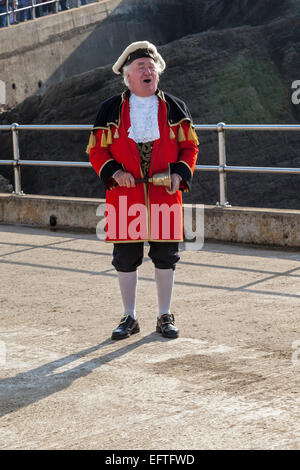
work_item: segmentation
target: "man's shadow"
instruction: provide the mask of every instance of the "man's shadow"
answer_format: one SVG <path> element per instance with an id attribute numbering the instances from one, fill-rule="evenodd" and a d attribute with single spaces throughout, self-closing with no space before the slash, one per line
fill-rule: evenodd
<path id="1" fill-rule="evenodd" d="M 84 377 L 88 375 L 94 370 L 132 351 L 145 344 L 158 341 L 171 341 L 154 332 L 140 339 L 133 343 L 124 345 L 120 348 L 76 366 L 66 371 L 54 373 L 56 369 L 71 363 L 79 359 L 105 347 L 117 343 L 109 338 L 99 344 L 70 355 L 64 357 L 23 373 L 19 373 L 14 377 L 6 378 L 0 380 L 0 417 L 37 402 L 49 396 L 70 386 L 76 379 Z"/>

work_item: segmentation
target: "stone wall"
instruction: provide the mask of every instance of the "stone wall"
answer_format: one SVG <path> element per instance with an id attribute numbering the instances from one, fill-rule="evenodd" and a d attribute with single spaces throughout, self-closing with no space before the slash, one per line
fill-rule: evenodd
<path id="1" fill-rule="evenodd" d="M 111 13 L 121 2 L 121 0 L 106 0 L 97 3 L 47 16 L 6 28 L 0 29 L 0 79 L 5 83 L 6 99 L 6 105 L 13 106 L 35 93 L 43 94 L 51 84 L 63 81 L 67 77 L 93 68 L 106 62 L 107 49 L 104 42 L 100 48 L 98 42 L 93 49 L 85 42 L 92 33 Z M 103 23 L 103 36 L 108 33 Z"/>

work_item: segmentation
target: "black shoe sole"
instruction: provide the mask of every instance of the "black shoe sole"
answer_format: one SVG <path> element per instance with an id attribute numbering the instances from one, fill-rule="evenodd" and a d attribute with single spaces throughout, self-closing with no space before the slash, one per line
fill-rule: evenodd
<path id="1" fill-rule="evenodd" d="M 132 331 L 127 333 L 127 334 L 120 336 L 122 335 L 116 335 L 112 334 L 111 339 L 115 340 L 119 340 L 124 339 L 129 337 L 133 334 L 140 332 L 140 327 L 138 326 L 136 326 Z"/>

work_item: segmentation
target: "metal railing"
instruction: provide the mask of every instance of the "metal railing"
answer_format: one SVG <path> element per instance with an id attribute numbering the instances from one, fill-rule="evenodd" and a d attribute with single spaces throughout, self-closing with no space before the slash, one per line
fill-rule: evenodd
<path id="1" fill-rule="evenodd" d="M 87 4 L 101 1 L 103 0 L 44 0 L 46 1 L 38 0 L 27 0 L 27 5 L 20 8 L 14 8 L 11 4 L 10 0 L 6 0 L 6 5 L 4 5 L 3 11 L 0 10 L 0 27 L 4 27 L 40 17 L 47 16 L 48 13 L 52 14 L 74 8 L 78 8 Z M 16 22 L 14 17 L 18 12 L 18 19 Z M 11 22 L 11 16 L 13 19 Z M 45 11 L 45 7 L 47 6 Z"/>
<path id="2" fill-rule="evenodd" d="M 219 165 L 196 165 L 194 170 L 201 171 L 215 171 L 219 173 L 219 201 L 216 205 L 221 208 L 231 207 L 227 200 L 227 185 L 226 176 L 228 172 L 263 173 L 270 174 L 296 174 L 300 175 L 300 168 L 261 167 L 237 166 L 227 166 L 226 161 L 225 131 L 300 131 L 300 125 L 242 125 L 226 124 L 222 122 L 215 125 L 195 125 L 196 131 L 217 131 L 218 137 L 218 143 Z M 14 169 L 14 194 L 19 196 L 24 194 L 21 187 L 21 166 L 51 166 L 81 168 L 92 168 L 90 162 L 56 161 L 28 160 L 20 160 L 19 137 L 19 131 L 51 131 L 55 130 L 62 131 L 92 131 L 93 125 L 20 125 L 16 123 L 10 125 L 0 125 L 0 131 L 11 131 L 12 135 L 13 155 L 14 160 L 0 160 L 0 165 L 12 165 Z"/>

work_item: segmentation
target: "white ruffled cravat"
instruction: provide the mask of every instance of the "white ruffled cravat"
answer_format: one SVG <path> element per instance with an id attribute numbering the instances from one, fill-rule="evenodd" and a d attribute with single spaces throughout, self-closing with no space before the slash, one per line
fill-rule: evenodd
<path id="1" fill-rule="evenodd" d="M 130 116 L 131 126 L 128 130 L 129 134 L 129 138 L 133 139 L 137 143 L 143 143 L 153 141 L 159 139 L 160 137 L 158 121 L 158 111 L 159 103 L 158 98 L 155 94 L 149 97 L 139 97 L 132 93 L 131 93 L 129 102 L 130 108 Z"/>

